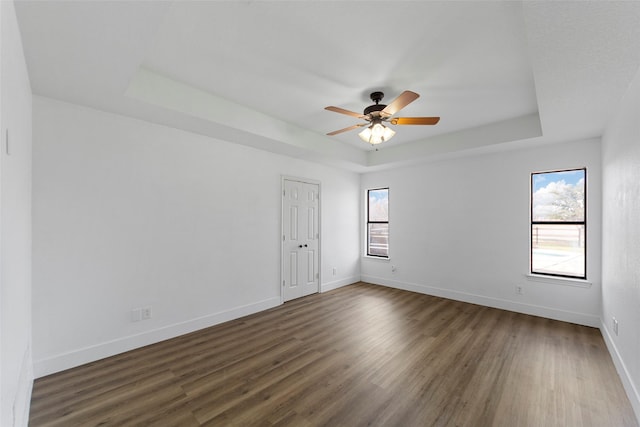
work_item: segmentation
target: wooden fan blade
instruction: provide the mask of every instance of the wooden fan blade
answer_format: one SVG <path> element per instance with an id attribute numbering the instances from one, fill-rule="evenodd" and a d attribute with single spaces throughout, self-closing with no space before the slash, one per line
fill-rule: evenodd
<path id="1" fill-rule="evenodd" d="M 365 116 L 360 113 L 358 113 L 338 107 L 332 106 L 327 106 L 329 107 L 325 107 L 325 110 L 331 111 L 359 118 L 364 118 Z"/>
<path id="2" fill-rule="evenodd" d="M 416 100 L 420 95 L 416 93 L 411 91 L 405 91 L 396 98 L 396 99 L 386 106 L 380 113 L 382 116 L 386 116 L 388 117 L 393 115 L 412 102 Z"/>
<path id="3" fill-rule="evenodd" d="M 389 122 L 394 125 L 434 125 L 438 123 L 441 117 L 399 117 L 397 118 L 392 118 Z"/>
<path id="4" fill-rule="evenodd" d="M 352 130 L 356 128 L 366 126 L 370 124 L 368 123 L 362 123 L 338 130 L 328 133 L 327 134 L 328 136 L 332 136 L 338 134 Z"/>

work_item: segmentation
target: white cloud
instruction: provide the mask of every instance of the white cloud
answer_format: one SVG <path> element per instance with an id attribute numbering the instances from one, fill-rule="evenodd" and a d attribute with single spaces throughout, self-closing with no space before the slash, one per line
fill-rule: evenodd
<path id="1" fill-rule="evenodd" d="M 533 219 L 549 219 L 562 217 L 567 209 L 563 206 L 579 204 L 583 206 L 583 197 L 576 199 L 575 192 L 584 191 L 584 179 L 580 179 L 575 185 L 567 183 L 563 180 L 551 182 L 544 187 L 537 190 L 533 196 Z"/>

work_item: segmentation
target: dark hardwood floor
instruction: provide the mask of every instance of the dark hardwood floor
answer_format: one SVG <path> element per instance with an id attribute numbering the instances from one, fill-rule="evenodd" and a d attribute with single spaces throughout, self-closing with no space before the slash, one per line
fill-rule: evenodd
<path id="1" fill-rule="evenodd" d="M 598 329 L 361 283 L 289 302 L 276 308 L 36 380 L 32 393 L 30 426 L 322 426 L 563 426 L 637 426 L 635 417 Z"/>

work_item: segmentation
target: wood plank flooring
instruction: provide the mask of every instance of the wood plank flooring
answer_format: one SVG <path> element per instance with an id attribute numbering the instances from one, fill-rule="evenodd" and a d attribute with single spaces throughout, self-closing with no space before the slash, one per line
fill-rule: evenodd
<path id="1" fill-rule="evenodd" d="M 362 283 L 292 301 L 273 309 L 36 380 L 32 396 L 30 426 L 404 426 L 564 426 L 637 426 L 636 420 L 598 329 L 591 328 Z"/>

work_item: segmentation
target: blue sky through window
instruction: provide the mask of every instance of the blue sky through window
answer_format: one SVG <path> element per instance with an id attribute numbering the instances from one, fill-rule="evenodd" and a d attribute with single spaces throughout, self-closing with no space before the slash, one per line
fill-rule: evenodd
<path id="1" fill-rule="evenodd" d="M 572 170 L 552 172 L 536 173 L 532 174 L 532 184 L 533 188 L 532 199 L 532 219 L 538 221 L 556 221 L 560 220 L 569 221 L 583 221 L 585 204 L 584 198 L 585 184 L 585 169 Z"/>
<path id="2" fill-rule="evenodd" d="M 386 203 L 386 199 L 388 198 L 388 189 L 381 189 L 377 190 L 370 190 L 369 193 L 370 201 L 375 202 L 382 201 Z"/>
<path id="3" fill-rule="evenodd" d="M 369 190 L 368 194 L 369 196 L 369 221 L 388 221 L 388 198 L 389 190 L 385 188 L 386 189 Z"/>
<path id="4" fill-rule="evenodd" d="M 574 186 L 584 179 L 584 172 L 584 169 L 574 170 L 557 172 L 533 174 L 533 191 L 534 193 L 552 183 L 558 183 L 564 181 L 565 184 Z"/>

